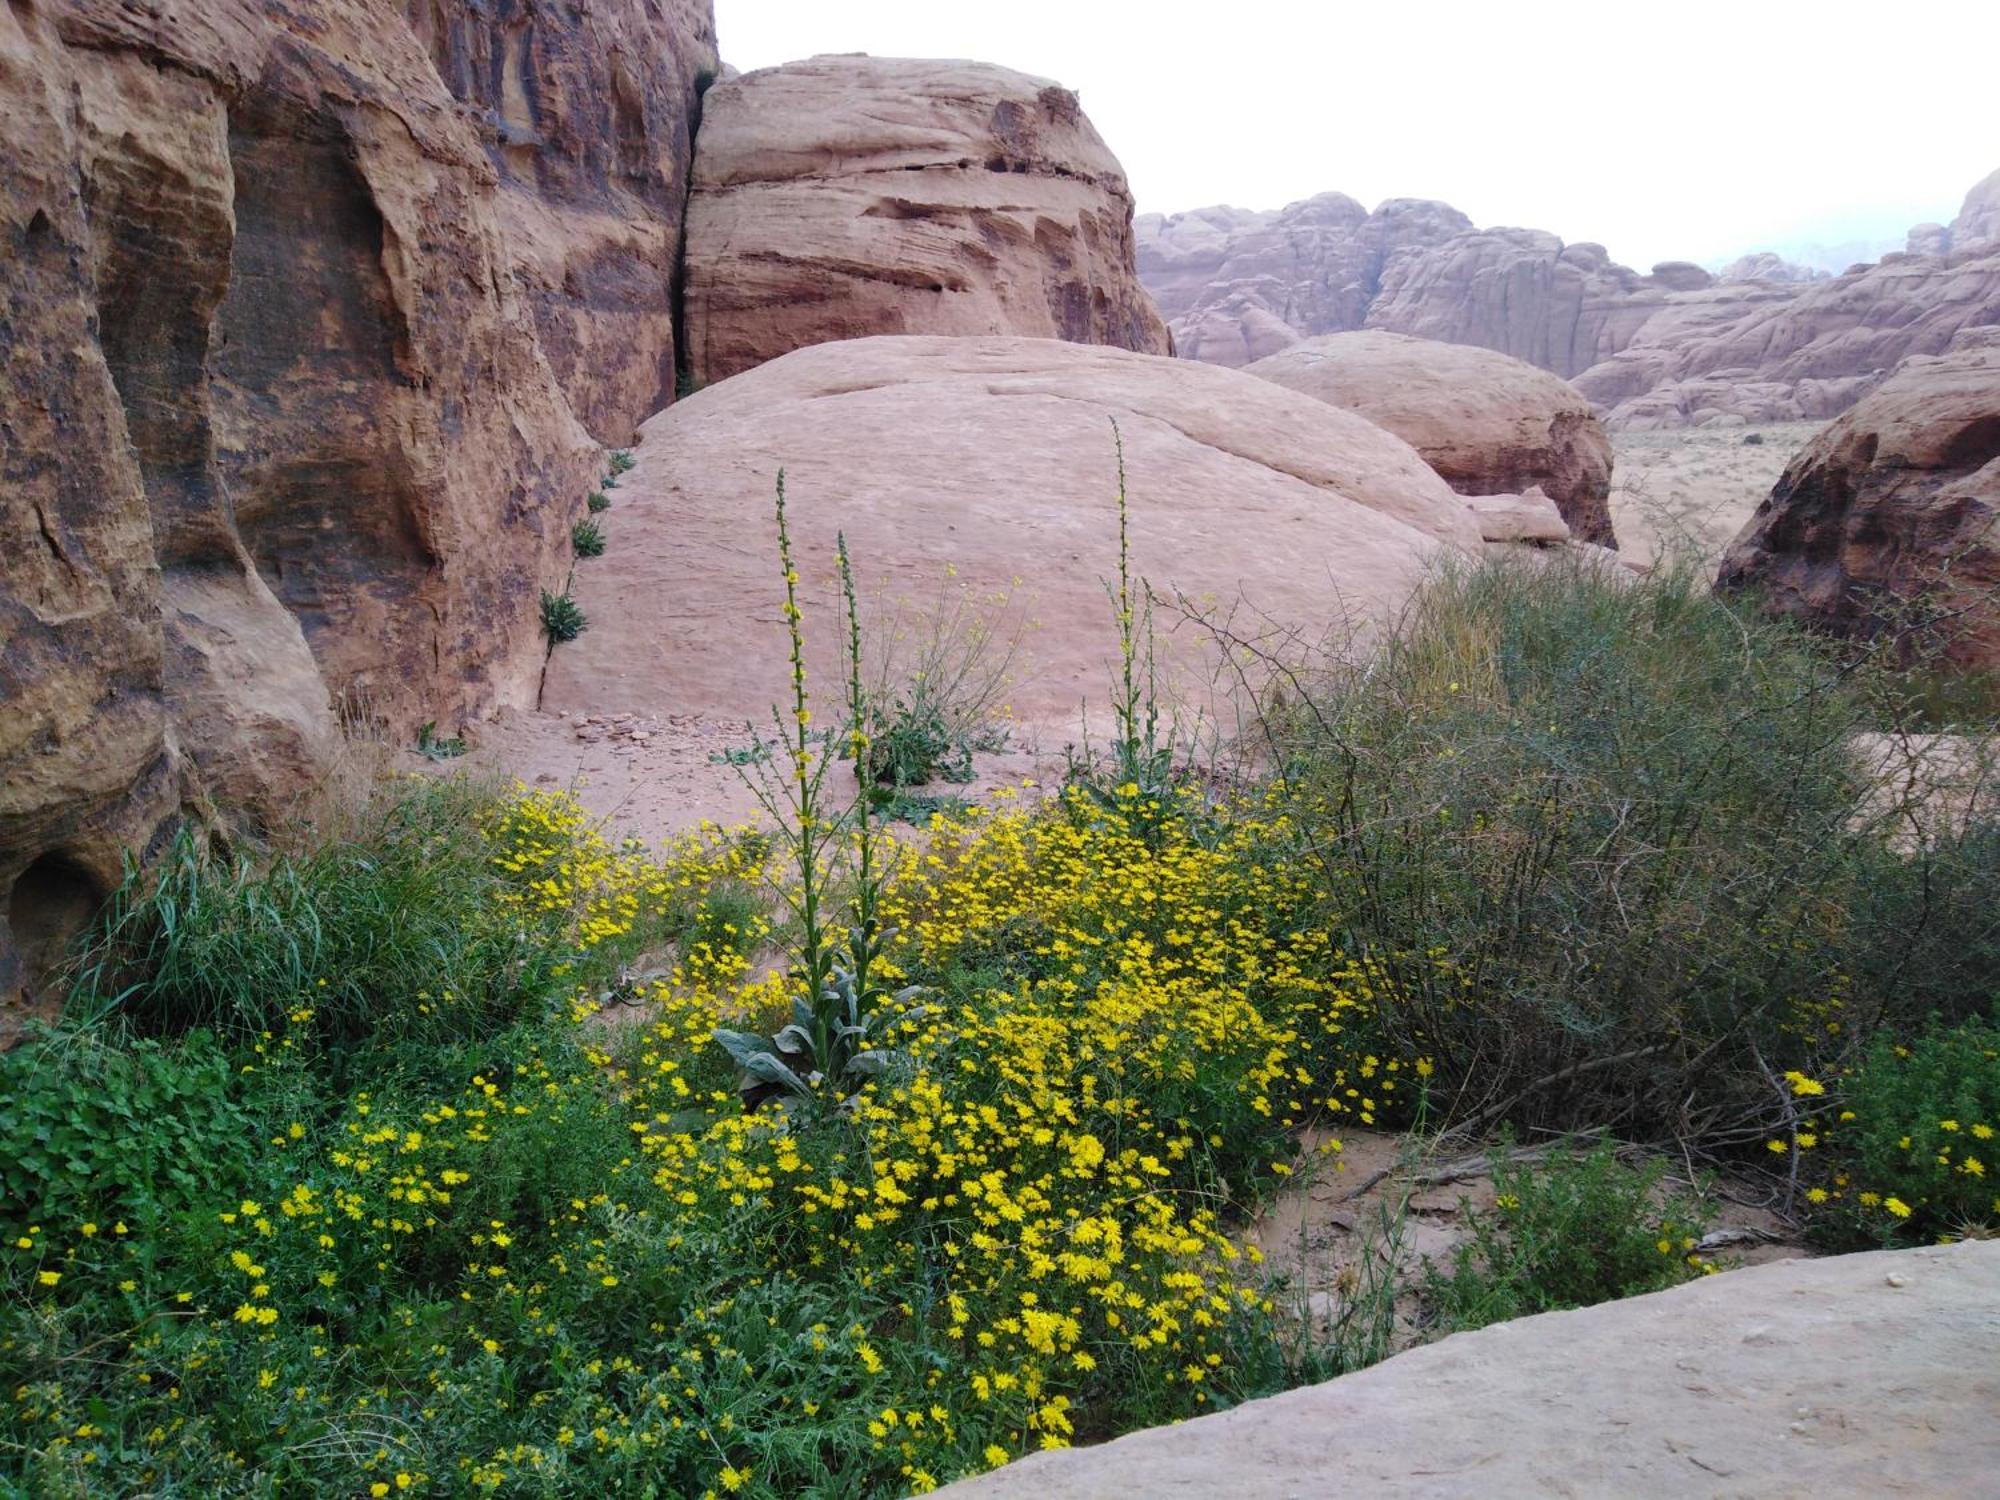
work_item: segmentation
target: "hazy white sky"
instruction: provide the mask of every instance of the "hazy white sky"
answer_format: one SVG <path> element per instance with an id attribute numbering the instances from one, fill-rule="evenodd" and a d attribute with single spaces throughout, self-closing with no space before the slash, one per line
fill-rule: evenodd
<path id="1" fill-rule="evenodd" d="M 1664 258 L 1711 260 L 1758 248 L 1900 238 L 1910 223 L 1952 217 L 1967 187 L 2000 165 L 2000 0 L 1647 0 L 1502 0 L 1357 4 L 1334 0 L 1114 3 L 1096 0 L 714 0 L 723 59 L 744 71 L 822 52 L 978 58 L 1056 79 L 1073 89 L 1129 174 L 1141 211 L 1173 211 L 1220 202 L 1265 209 L 1332 188 L 1372 205 L 1390 195 L 1445 199 L 1482 224 L 1521 224 L 1606 244 L 1616 259 L 1644 267 Z"/>

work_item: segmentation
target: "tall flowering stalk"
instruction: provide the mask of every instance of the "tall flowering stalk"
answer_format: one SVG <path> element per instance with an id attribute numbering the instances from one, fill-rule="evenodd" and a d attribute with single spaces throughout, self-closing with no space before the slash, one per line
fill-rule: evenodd
<path id="1" fill-rule="evenodd" d="M 1122 433 L 1115 419 L 1111 421 L 1117 465 L 1118 567 L 1116 586 L 1106 585 L 1115 610 L 1119 639 L 1119 676 L 1113 688 L 1116 735 L 1113 752 L 1112 785 L 1108 790 L 1098 779 L 1087 752 L 1083 766 L 1072 766 L 1072 778 L 1102 804 L 1157 815 L 1168 806 L 1173 754 L 1172 742 L 1161 742 L 1152 631 L 1151 596 L 1144 579 L 1133 577 L 1130 538 L 1130 506 Z"/>
<path id="2" fill-rule="evenodd" d="M 790 770 L 777 792 L 746 771 L 746 779 L 779 824 L 798 871 L 798 893 L 787 897 L 801 927 L 793 971 L 792 1021 L 772 1037 L 718 1027 L 714 1035 L 747 1075 L 742 1092 L 752 1105 L 787 1095 L 805 1104 L 840 1105 L 900 1054 L 876 1045 L 878 1029 L 893 1015 L 905 1014 L 914 989 L 887 995 L 871 979 L 887 937 L 879 921 L 881 886 L 865 778 L 857 775 L 858 872 L 844 952 L 827 914 L 828 856 L 838 824 L 825 813 L 822 792 L 830 754 L 814 752 L 797 571 L 788 522 L 784 473 L 775 487 L 778 546 L 784 585 L 792 696 L 791 717 L 776 716 Z M 847 616 L 847 704 L 857 767 L 864 766 L 867 746 L 857 595 L 843 533 L 836 549 Z"/>

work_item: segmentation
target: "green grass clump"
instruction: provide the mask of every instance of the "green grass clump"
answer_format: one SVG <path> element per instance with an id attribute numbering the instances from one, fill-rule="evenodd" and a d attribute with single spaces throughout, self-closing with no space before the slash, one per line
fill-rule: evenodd
<path id="1" fill-rule="evenodd" d="M 1580 1307 L 1666 1288 L 1703 1273 L 1709 1266 L 1696 1249 L 1709 1227 L 1712 1210 L 1699 1194 L 1662 1194 L 1663 1164 L 1655 1158 L 1635 1166 L 1622 1162 L 1612 1141 L 1600 1140 L 1581 1155 L 1548 1155 L 1540 1162 L 1512 1160 L 1508 1140 L 1490 1156 L 1495 1202 L 1490 1211 L 1465 1206 L 1465 1222 L 1473 1238 L 1456 1251 L 1447 1267 L 1429 1266 L 1423 1290 L 1428 1312 L 1442 1332 L 1461 1331 L 1535 1313 Z"/>
<path id="2" fill-rule="evenodd" d="M 213 853 L 193 830 L 183 831 L 151 872 L 129 871 L 82 959 L 69 1007 L 75 1017 L 118 1017 L 147 1035 L 174 1036 L 204 1027 L 233 1043 L 304 1031 L 323 1045 L 438 1044 L 489 1034 L 553 992 L 556 972 L 574 958 L 555 915 L 527 920 L 500 899 L 506 884 L 481 825 L 493 799 L 475 786 L 455 781 L 427 781 L 375 805 L 350 831 L 315 848 L 262 861 Z"/>
<path id="3" fill-rule="evenodd" d="M 437 762 L 458 758 L 467 753 L 468 747 L 466 741 L 460 736 L 438 736 L 436 721 L 427 721 L 419 727 L 415 748 L 415 752 L 425 759 Z"/>
<path id="4" fill-rule="evenodd" d="M 636 466 L 636 461 L 628 450 L 614 450 L 609 454 L 608 465 L 611 474 L 622 475 Z"/>
<path id="5" fill-rule="evenodd" d="M 587 507 L 591 514 L 599 514 L 609 509 L 611 504 L 609 497 L 600 491 L 592 491 L 587 498 Z"/>
<path id="6" fill-rule="evenodd" d="M 600 526 L 588 519 L 577 521 L 572 529 L 571 535 L 574 553 L 581 558 L 594 558 L 602 555 L 606 547 L 606 538 Z"/>

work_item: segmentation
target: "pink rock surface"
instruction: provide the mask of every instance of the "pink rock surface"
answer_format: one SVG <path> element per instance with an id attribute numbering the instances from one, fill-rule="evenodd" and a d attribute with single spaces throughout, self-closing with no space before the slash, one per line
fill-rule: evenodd
<path id="1" fill-rule="evenodd" d="M 2000 1368 L 1990 1356 L 2000 1332 L 2000 1243 L 1980 1243 L 1777 1262 L 1707 1278 L 1664 1292 L 1508 1322 L 1412 1350 L 1352 1375 L 1097 1446 L 1035 1455 L 939 1492 L 956 1500 L 1119 1500 L 1128 1496 L 1284 1500 L 1353 1494 L 1388 1500 L 1442 1500 L 1446 1497 L 1772 1497 L 1985 1495 L 2000 1464 Z"/>
<path id="2" fill-rule="evenodd" d="M 844 530 L 865 596 L 925 596 L 950 569 L 975 599 L 1011 593 L 1035 623 L 1024 640 L 1010 702 L 1022 722 L 1073 737 L 1086 698 L 1098 732 L 1118 651 L 1103 580 L 1116 574 L 1117 522 L 1113 418 L 1124 433 L 1135 568 L 1162 594 L 1224 609 L 1241 602 L 1308 634 L 1369 623 L 1400 604 L 1439 551 L 1477 548 L 1480 531 L 1463 503 L 1406 443 L 1361 418 L 1247 375 L 1185 361 L 1041 339 L 884 337 L 810 346 L 699 392 L 647 423 L 638 460 L 604 519 L 610 549 L 577 570 L 576 596 L 592 621 L 587 636 L 552 655 L 542 707 L 551 711 L 685 713 L 764 722 L 788 681 L 771 500 L 778 470 L 785 468 L 815 671 L 829 697 L 838 672 L 833 540 Z M 1196 629 L 1167 630 L 1160 636 L 1170 682 L 1199 697 L 1207 663 Z"/>
<path id="3" fill-rule="evenodd" d="M 1541 487 L 1577 540 L 1615 546 L 1608 506 L 1612 461 L 1611 446 L 1589 401 L 1565 382 L 1541 369 L 1486 349 L 1367 331 L 1330 335 L 1302 342 L 1247 367 L 1247 372 L 1361 415 L 1411 444 L 1458 493 L 1483 496 Z"/>

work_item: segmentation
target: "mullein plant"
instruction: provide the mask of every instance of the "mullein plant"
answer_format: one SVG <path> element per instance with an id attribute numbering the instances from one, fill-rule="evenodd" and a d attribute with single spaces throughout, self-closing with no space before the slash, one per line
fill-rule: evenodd
<path id="1" fill-rule="evenodd" d="M 788 522 L 784 473 L 776 485 L 776 512 L 792 690 L 791 713 L 773 710 L 784 775 L 776 784 L 742 767 L 746 782 L 775 821 L 797 877 L 796 889 L 784 893 L 800 931 L 792 956 L 791 1021 L 772 1037 L 718 1027 L 713 1036 L 744 1072 L 740 1093 L 751 1108 L 773 1100 L 819 1110 L 848 1107 L 864 1084 L 902 1057 L 883 1042 L 891 1024 L 919 1017 L 915 987 L 890 992 L 879 981 L 883 950 L 893 935 L 882 927 L 880 912 L 884 880 L 865 778 L 859 777 L 852 811 L 856 830 L 856 888 L 843 925 L 830 910 L 830 866 L 845 820 L 829 813 L 825 774 L 836 758 L 812 732 L 798 579 Z M 857 768 L 867 764 L 868 749 L 857 598 L 844 532 L 836 548 L 847 617 L 847 700 L 849 745 Z"/>
<path id="2" fill-rule="evenodd" d="M 1162 739 L 1153 638 L 1151 593 L 1145 579 L 1133 577 L 1129 531 L 1130 513 L 1125 456 L 1119 424 L 1111 419 L 1117 467 L 1118 567 L 1116 586 L 1105 585 L 1115 612 L 1119 638 L 1119 670 L 1113 686 L 1113 710 L 1116 731 L 1108 779 L 1099 773 L 1087 742 L 1081 761 L 1072 761 L 1068 779 L 1099 805 L 1116 810 L 1142 827 L 1154 826 L 1176 802 L 1173 784 L 1174 747 L 1171 732 Z"/>

